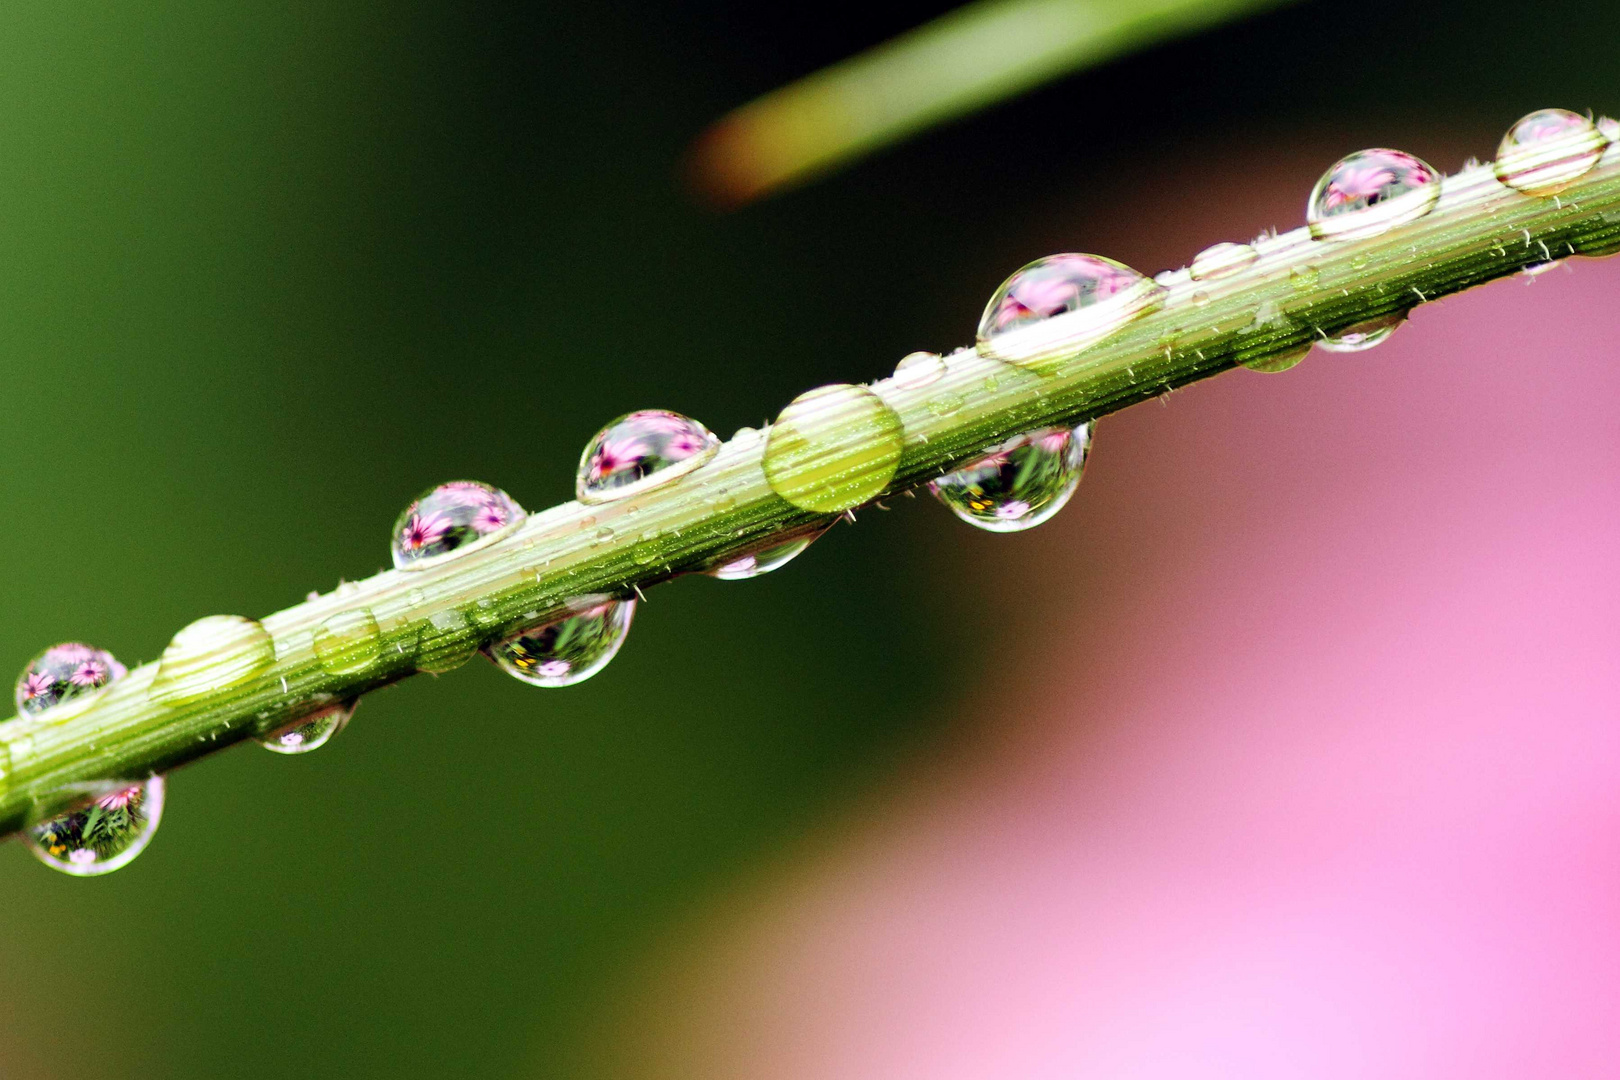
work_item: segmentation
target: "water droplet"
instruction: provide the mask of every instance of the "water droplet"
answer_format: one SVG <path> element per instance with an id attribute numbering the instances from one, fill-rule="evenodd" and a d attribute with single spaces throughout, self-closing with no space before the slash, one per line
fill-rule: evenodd
<path id="1" fill-rule="evenodd" d="M 312 639 L 313 650 L 322 669 L 332 674 L 346 674 L 360 672 L 377 660 L 381 651 L 380 629 L 372 613 L 367 608 L 336 613 L 325 620 L 315 629 Z"/>
<path id="2" fill-rule="evenodd" d="M 733 434 L 731 442 L 739 447 L 751 445 L 759 441 L 761 434 L 756 428 L 744 426 L 740 428 Z"/>
<path id="3" fill-rule="evenodd" d="M 777 569 L 791 561 L 808 548 L 826 529 L 819 527 L 811 531 L 776 543 L 745 555 L 731 559 L 706 572 L 719 580 L 742 580 L 757 577 Z"/>
<path id="4" fill-rule="evenodd" d="M 164 704 L 181 704 L 249 681 L 271 666 L 276 658 L 272 637 L 257 621 L 235 616 L 210 616 L 195 621 L 177 633 L 163 652 L 149 694 L 151 700 Z"/>
<path id="5" fill-rule="evenodd" d="M 984 356 L 1037 367 L 1070 356 L 1114 333 L 1128 323 L 1164 305 L 1165 288 L 1114 260 L 1083 254 L 1060 254 L 1038 260 L 1017 271 L 995 292 L 982 317 L 977 336 L 979 350 Z"/>
<path id="6" fill-rule="evenodd" d="M 51 868 L 77 876 L 94 876 L 112 872 L 129 863 L 148 845 L 161 819 L 165 792 L 165 778 L 155 775 L 142 782 L 114 784 L 89 803 L 28 828 L 25 833 L 27 845 L 37 858 Z"/>
<path id="7" fill-rule="evenodd" d="M 1311 345 L 1307 343 L 1282 354 L 1244 361 L 1242 366 L 1254 371 L 1265 373 L 1276 373 L 1289 370 L 1303 360 L 1310 351 Z"/>
<path id="8" fill-rule="evenodd" d="M 1233 273 L 1255 262 L 1260 257 L 1255 248 L 1247 244 L 1224 242 L 1205 248 L 1195 256 L 1188 270 L 1193 280 L 1206 280 Z"/>
<path id="9" fill-rule="evenodd" d="M 1568 186 L 1593 168 L 1607 148 L 1609 140 L 1593 121 L 1586 117 L 1563 109 L 1544 109 L 1527 115 L 1514 124 L 1501 141 L 1493 168 L 1498 179 L 1518 191 L 1535 196 L 1552 195 Z"/>
<path id="10" fill-rule="evenodd" d="M 587 445 L 582 455 L 576 479 L 576 497 L 583 503 L 601 503 L 622 498 L 673 480 L 700 467 L 714 456 L 721 443 L 703 424 L 677 413 L 663 410 L 643 410 L 624 415 L 603 428 Z"/>
<path id="11" fill-rule="evenodd" d="M 1207 292 L 1201 290 L 1193 293 L 1191 297 L 1191 302 L 1198 307 L 1203 307 L 1208 305 L 1212 299 Z"/>
<path id="12" fill-rule="evenodd" d="M 486 655 L 501 669 L 516 678 L 536 686 L 559 687 L 581 682 L 602 669 L 617 654 L 628 633 L 636 606 L 636 600 L 616 600 L 593 597 L 588 605 L 569 616 L 525 631 L 486 648 Z"/>
<path id="13" fill-rule="evenodd" d="M 460 610 L 448 609 L 433 613 L 422 629 L 415 656 L 415 665 L 419 671 L 436 675 L 445 674 L 458 668 L 468 661 L 478 649 L 477 633 L 472 623 Z"/>
<path id="14" fill-rule="evenodd" d="M 342 731 L 352 717 L 357 703 L 357 699 L 329 706 L 258 738 L 260 745 L 275 753 L 289 755 L 306 753 L 320 748 Z"/>
<path id="15" fill-rule="evenodd" d="M 413 588 L 406 594 L 406 600 L 407 606 L 419 606 L 425 602 L 425 593 L 420 588 Z"/>
<path id="16" fill-rule="evenodd" d="M 420 568 L 434 561 L 492 543 L 515 529 L 525 517 L 523 509 L 503 491 L 477 481 L 453 481 L 434 487 L 408 506 L 396 522 L 393 533 L 392 554 L 395 567 L 404 570 Z"/>
<path id="17" fill-rule="evenodd" d="M 1091 424 L 1083 424 L 1076 428 L 1044 428 L 1008 440 L 984 457 L 930 482 L 930 490 L 943 504 L 964 521 L 995 533 L 1027 530 L 1053 517 L 1071 498 L 1081 478 L 1091 441 Z"/>
<path id="18" fill-rule="evenodd" d="M 909 354 L 901 359 L 894 370 L 894 381 L 897 386 L 906 389 L 916 389 L 929 385 L 943 376 L 946 370 L 945 361 L 939 354 L 925 351 L 917 351 Z"/>
<path id="19" fill-rule="evenodd" d="M 944 417 L 954 414 L 962 408 L 966 400 L 962 394 L 951 392 L 947 392 L 935 396 L 926 403 L 931 414 L 940 417 Z"/>
<path id="20" fill-rule="evenodd" d="M 1417 219 L 1431 211 L 1440 196 L 1440 176 L 1431 166 L 1414 156 L 1400 151 L 1380 148 L 1356 152 L 1340 160 L 1322 176 L 1311 195 L 1306 216 L 1312 236 L 1318 239 L 1349 239 L 1371 237 Z"/>
<path id="21" fill-rule="evenodd" d="M 816 512 L 835 513 L 861 504 L 882 493 L 894 476 L 902 450 L 904 431 L 899 417 L 868 387 L 837 384 L 810 390 L 786 406 L 769 432 L 763 463 L 765 477 L 775 493 L 796 507 Z"/>
<path id="22" fill-rule="evenodd" d="M 1320 271 L 1318 267 L 1309 264 L 1305 264 L 1290 269 L 1289 280 L 1291 287 L 1297 291 L 1308 291 L 1316 286 L 1320 277 Z"/>
<path id="23" fill-rule="evenodd" d="M 126 669 L 110 653 L 79 643 L 64 643 L 45 650 L 31 661 L 17 680 L 14 698 L 19 715 L 37 715 L 54 708 L 73 713 L 92 702 L 103 689 L 126 674 Z"/>
<path id="24" fill-rule="evenodd" d="M 593 547 L 594 545 L 612 540 L 616 534 L 614 529 L 609 526 L 602 526 L 593 533 Z"/>
<path id="25" fill-rule="evenodd" d="M 1553 270 L 1562 264 L 1562 260 L 1551 260 L 1542 262 L 1525 265 L 1520 271 L 1521 276 L 1528 278 L 1534 278 Z"/>
<path id="26" fill-rule="evenodd" d="M 1361 351 L 1372 348 L 1389 338 L 1407 317 L 1404 311 L 1380 316 L 1355 324 L 1316 342 L 1317 347 L 1329 352 L 1344 353 Z"/>

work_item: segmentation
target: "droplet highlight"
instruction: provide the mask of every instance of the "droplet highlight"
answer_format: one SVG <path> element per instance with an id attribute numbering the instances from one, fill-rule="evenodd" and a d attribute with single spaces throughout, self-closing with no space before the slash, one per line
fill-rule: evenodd
<path id="1" fill-rule="evenodd" d="M 1391 313 L 1360 322 L 1316 342 L 1316 346 L 1328 352 L 1347 353 L 1363 351 L 1374 347 L 1388 339 L 1406 318 L 1406 313 Z"/>
<path id="2" fill-rule="evenodd" d="M 867 387 L 837 383 L 812 390 L 791 401 L 770 428 L 762 466 L 771 489 L 792 505 L 815 512 L 834 513 L 858 506 L 882 493 L 894 476 L 902 450 L 904 431 L 900 417 Z"/>
<path id="3" fill-rule="evenodd" d="M 626 414 L 606 426 L 589 441 L 582 455 L 576 479 L 576 497 L 583 503 L 601 503 L 630 496 L 645 489 L 672 481 L 702 466 L 715 455 L 721 443 L 703 424 L 677 413 L 663 410 L 644 410 Z"/>
<path id="4" fill-rule="evenodd" d="M 24 830 L 27 847 L 44 865 L 71 875 L 85 877 L 107 874 L 128 864 L 148 846 L 161 820 L 165 793 L 165 778 L 155 775 L 143 781 L 115 785 L 84 806 L 62 814 Z"/>
<path id="5" fill-rule="evenodd" d="M 296 755 L 314 751 L 328 743 L 346 727 L 355 710 L 357 699 L 329 706 L 258 738 L 259 744 L 269 751 L 285 755 Z"/>
<path id="6" fill-rule="evenodd" d="M 1070 500 L 1080 481 L 1091 444 L 1091 424 L 1083 424 L 1075 428 L 1043 428 L 1006 441 L 984 457 L 930 482 L 930 491 L 959 518 L 982 529 L 998 533 L 1024 531 L 1050 519 Z"/>
<path id="7" fill-rule="evenodd" d="M 1545 109 L 1528 114 L 1513 125 L 1501 141 L 1493 167 L 1497 179 L 1510 187 L 1531 196 L 1550 196 L 1564 189 L 1595 167 L 1610 142 L 1594 121 L 1585 116 L 1562 109 Z"/>
<path id="8" fill-rule="evenodd" d="M 1289 370 L 1300 363 L 1311 350 L 1310 342 L 1288 351 L 1275 355 L 1244 361 L 1241 365 L 1250 370 L 1263 373 L 1278 373 Z"/>
<path id="9" fill-rule="evenodd" d="M 177 633 L 163 652 L 149 695 L 154 702 L 177 705 L 248 682 L 270 667 L 276 658 L 272 637 L 257 621 L 235 616 L 209 616 L 194 622 Z"/>
<path id="10" fill-rule="evenodd" d="M 909 354 L 901 359 L 894 370 L 893 381 L 899 387 L 905 389 L 919 389 L 935 382 L 945 374 L 946 364 L 942 356 L 936 353 L 924 351 L 917 351 Z"/>
<path id="11" fill-rule="evenodd" d="M 980 354 L 1007 362 L 1039 368 L 1067 358 L 1117 332 L 1127 324 L 1163 306 L 1167 291 L 1163 286 L 1123 264 L 1095 255 L 1067 253 L 1036 260 L 1016 272 L 994 293 L 981 318 L 977 338 Z"/>
<path id="12" fill-rule="evenodd" d="M 604 668 L 619 651 L 629 631 L 636 605 L 634 599 L 618 600 L 592 597 L 576 601 L 580 608 L 575 614 L 522 632 L 486 648 L 484 653 L 502 670 L 525 683 L 545 687 L 563 687 L 583 681 Z"/>
<path id="13" fill-rule="evenodd" d="M 106 687 L 126 674 L 126 668 L 108 652 L 81 643 L 73 642 L 51 646 L 32 659 L 17 680 L 14 698 L 19 715 L 37 716 L 53 709 L 60 715 L 72 713 L 92 703 Z"/>
<path id="14" fill-rule="evenodd" d="M 1189 268 L 1190 275 L 1193 280 L 1204 281 L 1232 274 L 1254 263 L 1259 257 L 1258 250 L 1247 244 L 1222 242 L 1203 249 L 1194 258 Z"/>
<path id="15" fill-rule="evenodd" d="M 525 517 L 523 509 L 503 491 L 478 481 L 453 481 L 436 486 L 411 503 L 396 521 L 391 548 L 395 567 L 402 570 L 417 569 L 447 557 L 489 544 L 513 531 Z"/>
<path id="16" fill-rule="evenodd" d="M 1340 160 L 1323 175 L 1310 196 L 1306 216 L 1311 234 L 1318 239 L 1353 239 L 1371 237 L 1420 218 L 1431 211 L 1440 197 L 1440 175 L 1423 160 L 1401 151 L 1379 148 L 1357 152 Z"/>

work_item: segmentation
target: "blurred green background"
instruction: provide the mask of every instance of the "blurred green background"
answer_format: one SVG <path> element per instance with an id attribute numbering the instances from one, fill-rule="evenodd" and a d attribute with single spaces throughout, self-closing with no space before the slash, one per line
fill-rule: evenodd
<path id="1" fill-rule="evenodd" d="M 1080 249 L 1114 197 L 1208 144 L 1379 145 L 1428 131 L 1449 147 L 1543 105 L 1620 109 L 1613 53 L 1620 13 L 1612 3 L 1305 3 L 1094 70 L 896 149 L 814 186 L 730 215 L 705 209 L 678 180 L 686 146 L 713 119 L 745 100 L 941 13 L 947 5 L 782 10 L 747 4 L 105 3 L 12 3 L 0 20 L 0 319 L 9 422 L 0 427 L 0 494 L 23 520 L 0 611 L 0 651 L 16 668 L 50 642 L 86 638 L 133 664 L 154 658 L 175 629 L 203 613 L 263 614 L 383 566 L 392 518 L 423 487 L 457 476 L 493 481 L 532 509 L 567 499 L 577 451 L 604 420 L 635 407 L 673 407 L 728 435 L 818 382 L 875 378 L 907 351 L 968 342 L 982 301 L 1009 270 L 1047 250 Z M 607 1004 L 678 921 L 933 743 L 973 665 L 996 575 L 946 582 L 930 571 L 930 549 L 968 542 L 935 507 L 905 503 L 831 534 L 788 571 L 746 585 L 687 579 L 653 592 L 622 655 L 600 679 L 562 692 L 534 691 L 480 663 L 368 698 L 342 739 L 304 761 L 238 748 L 175 774 L 161 834 L 131 869 L 80 882 L 43 870 L 15 842 L 1 848 L 0 1077 L 380 1075 L 596 1075 Z M 1140 251 L 1192 252 L 1221 235 L 1166 235 L 1144 214 Z M 1197 207 L 1197 186 L 1154 197 Z"/>

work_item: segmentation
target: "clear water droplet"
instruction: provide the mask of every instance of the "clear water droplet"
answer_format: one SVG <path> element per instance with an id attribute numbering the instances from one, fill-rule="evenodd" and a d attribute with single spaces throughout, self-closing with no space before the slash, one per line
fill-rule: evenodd
<path id="1" fill-rule="evenodd" d="M 149 694 L 151 699 L 162 704 L 179 704 L 250 681 L 271 666 L 276 658 L 273 639 L 257 621 L 236 616 L 210 616 L 195 621 L 177 633 L 163 652 Z"/>
<path id="2" fill-rule="evenodd" d="M 1441 186 L 1439 174 L 1423 160 L 1401 151 L 1381 148 L 1359 151 L 1340 160 L 1325 173 L 1310 196 L 1306 214 L 1311 234 L 1318 239 L 1349 239 L 1371 237 L 1420 218 L 1432 210 L 1438 200 Z"/>
<path id="3" fill-rule="evenodd" d="M 1497 179 L 1516 190 L 1532 196 L 1548 196 L 1564 189 L 1592 169 L 1606 151 L 1609 140 L 1590 118 L 1562 109 L 1545 109 L 1528 114 L 1513 125 L 1501 141 L 1493 167 Z"/>
<path id="4" fill-rule="evenodd" d="M 602 669 L 617 654 L 628 633 L 636 606 L 635 599 L 617 600 L 596 597 L 585 599 L 575 614 L 522 632 L 486 648 L 484 653 L 503 671 L 524 682 L 543 687 L 561 687 L 581 682 Z"/>
<path id="5" fill-rule="evenodd" d="M 1316 346 L 1328 352 L 1343 353 L 1362 351 L 1373 347 L 1388 339 L 1406 318 L 1406 313 L 1391 313 L 1355 324 L 1316 342 Z"/>
<path id="6" fill-rule="evenodd" d="M 154 775 L 143 782 L 115 784 L 84 805 L 30 827 L 24 833 L 29 850 L 49 867 L 76 876 L 95 876 L 112 872 L 131 862 L 148 845 L 161 819 L 165 793 L 165 778 Z"/>
<path id="7" fill-rule="evenodd" d="M 459 610 L 448 609 L 433 613 L 422 628 L 415 657 L 415 665 L 419 671 L 436 675 L 445 674 L 462 666 L 478 651 L 477 631 L 470 619 Z"/>
<path id="8" fill-rule="evenodd" d="M 946 370 L 945 361 L 939 354 L 925 351 L 917 351 L 909 354 L 901 359 L 894 370 L 894 381 L 897 386 L 906 389 L 918 389 L 931 384 L 943 376 Z"/>
<path id="9" fill-rule="evenodd" d="M 714 456 L 720 445 L 718 438 L 700 423 L 677 413 L 664 410 L 644 410 L 626 414 L 606 426 L 591 439 L 583 452 L 576 477 L 576 497 L 583 503 L 601 503 L 629 496 L 648 488 L 667 483 L 700 467 Z"/>
<path id="10" fill-rule="evenodd" d="M 1520 271 L 1521 276 L 1528 278 L 1534 278 L 1551 271 L 1562 265 L 1562 260 L 1551 260 L 1542 262 L 1525 265 Z"/>
<path id="11" fill-rule="evenodd" d="M 1008 362 L 1038 367 L 1073 355 L 1163 305 L 1166 288 L 1121 263 L 1098 256 L 1068 253 L 1041 258 L 1016 272 L 994 293 L 980 321 L 977 338 L 981 354 Z"/>
<path id="12" fill-rule="evenodd" d="M 1300 363 L 1310 351 L 1311 345 L 1307 343 L 1284 353 L 1242 362 L 1244 367 L 1254 371 L 1265 373 L 1276 373 L 1288 370 Z"/>
<path id="13" fill-rule="evenodd" d="M 1189 268 L 1191 279 L 1202 281 L 1230 274 L 1249 266 L 1257 260 L 1259 255 L 1255 248 L 1247 244 L 1222 242 L 1203 249 L 1194 258 Z"/>
<path id="14" fill-rule="evenodd" d="M 1068 502 L 1079 484 L 1091 443 L 1091 424 L 1083 424 L 1076 428 L 1048 428 L 1032 431 L 1006 441 L 986 456 L 929 483 L 931 492 L 960 519 L 991 532 L 1025 531 L 1050 519 Z"/>
<path id="15" fill-rule="evenodd" d="M 14 698 L 19 715 L 38 715 L 54 708 L 68 712 L 77 711 L 68 705 L 82 707 L 93 701 L 103 689 L 126 674 L 126 669 L 109 653 L 81 643 L 58 644 L 43 651 L 29 663 L 17 680 Z"/>
<path id="16" fill-rule="evenodd" d="M 758 429 L 745 426 L 736 430 L 732 437 L 731 442 L 739 447 L 752 445 L 760 440 L 761 434 Z"/>
<path id="17" fill-rule="evenodd" d="M 964 406 L 966 399 L 962 394 L 951 392 L 935 395 L 927 403 L 928 411 L 936 416 L 941 417 L 952 415 L 960 410 Z"/>
<path id="18" fill-rule="evenodd" d="M 792 505 L 815 512 L 834 513 L 857 506 L 882 493 L 894 476 L 902 452 L 904 431 L 900 418 L 868 387 L 837 383 L 810 390 L 785 407 L 770 431 L 762 465 L 772 491 Z"/>
<path id="19" fill-rule="evenodd" d="M 343 730 L 353 715 L 358 700 L 351 700 L 329 706 L 258 738 L 258 742 L 266 749 L 279 754 L 292 755 L 310 752 L 322 747 Z"/>
<path id="20" fill-rule="evenodd" d="M 1289 276 L 1289 281 L 1292 288 L 1297 291 L 1309 291 L 1316 286 L 1320 278 L 1320 269 L 1312 264 L 1304 264 L 1290 269 Z"/>
<path id="21" fill-rule="evenodd" d="M 435 487 L 410 504 L 395 523 L 391 548 L 394 566 L 402 570 L 417 569 L 444 558 L 490 544 L 511 532 L 525 519 L 524 510 L 503 491 L 477 481 L 453 481 Z"/>
<path id="22" fill-rule="evenodd" d="M 759 549 L 748 554 L 731 559 L 707 571 L 710 576 L 722 580 L 743 580 L 757 577 L 780 568 L 798 556 L 826 531 L 819 527 L 811 531 Z"/>
<path id="23" fill-rule="evenodd" d="M 1199 307 L 1207 306 L 1211 301 L 1210 295 L 1204 291 L 1200 290 L 1194 292 L 1190 299 L 1194 306 Z"/>
<path id="24" fill-rule="evenodd" d="M 312 639 L 313 650 L 322 669 L 332 674 L 348 674 L 362 671 L 377 660 L 381 652 L 381 633 L 375 618 L 369 609 L 361 609 L 336 613 L 325 620 L 315 629 Z"/>

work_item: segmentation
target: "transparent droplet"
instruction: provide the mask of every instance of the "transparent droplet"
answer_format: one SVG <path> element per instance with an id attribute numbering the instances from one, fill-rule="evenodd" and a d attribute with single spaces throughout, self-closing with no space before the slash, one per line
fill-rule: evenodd
<path id="1" fill-rule="evenodd" d="M 1307 343 L 1296 348 L 1280 354 L 1242 362 L 1243 366 L 1251 370 L 1264 373 L 1276 373 L 1289 370 L 1303 360 L 1310 351 L 1311 345 Z"/>
<path id="2" fill-rule="evenodd" d="M 454 481 L 439 485 L 412 502 L 398 518 L 393 531 L 392 554 L 395 567 L 402 570 L 420 568 L 435 560 L 491 543 L 516 528 L 526 516 L 524 510 L 503 491 L 477 481 Z"/>
<path id="3" fill-rule="evenodd" d="M 15 703 L 20 715 L 37 715 L 55 707 L 61 707 L 73 703 L 81 707 L 88 704 L 106 687 L 126 674 L 126 669 L 109 653 L 81 643 L 63 643 L 45 650 L 33 659 L 18 678 L 15 689 Z"/>
<path id="4" fill-rule="evenodd" d="M 1391 313 L 1358 323 L 1316 342 L 1316 346 L 1328 352 L 1345 353 L 1362 351 L 1373 347 L 1388 339 L 1406 318 L 1405 313 Z"/>
<path id="5" fill-rule="evenodd" d="M 893 378 L 896 385 L 905 389 L 916 389 L 929 385 L 943 376 L 946 370 L 945 361 L 939 354 L 925 351 L 917 351 L 909 354 L 901 359 L 895 369 Z"/>
<path id="6" fill-rule="evenodd" d="M 1431 211 L 1440 196 L 1440 175 L 1421 159 L 1400 151 L 1380 148 L 1357 152 L 1340 160 L 1324 174 L 1311 194 L 1306 214 L 1311 234 L 1318 239 L 1350 239 L 1374 236 L 1417 219 Z"/>
<path id="7" fill-rule="evenodd" d="M 1308 291 L 1316 286 L 1320 278 L 1320 271 L 1318 267 L 1308 264 L 1304 264 L 1290 269 L 1289 280 L 1291 287 L 1297 291 Z"/>
<path id="8" fill-rule="evenodd" d="M 721 580 L 742 580 L 757 577 L 780 568 L 795 558 L 809 547 L 826 530 L 819 527 L 810 532 L 787 539 L 742 556 L 731 559 L 707 571 L 709 575 Z"/>
<path id="9" fill-rule="evenodd" d="M 446 609 L 434 613 L 421 629 L 415 656 L 415 665 L 419 671 L 436 675 L 446 674 L 464 665 L 478 651 L 478 636 L 473 622 L 458 609 Z"/>
<path id="10" fill-rule="evenodd" d="M 771 490 L 792 505 L 815 512 L 834 513 L 860 505 L 882 493 L 894 476 L 903 447 L 904 427 L 898 415 L 867 387 L 837 383 L 808 391 L 786 406 L 770 429 L 762 466 Z"/>
<path id="11" fill-rule="evenodd" d="M 637 601 L 590 598 L 575 614 L 522 632 L 486 648 L 484 653 L 502 670 L 524 682 L 543 687 L 559 687 L 581 682 L 602 669 L 617 653 L 628 634 Z"/>
<path id="12" fill-rule="evenodd" d="M 1233 273 L 1255 262 L 1260 257 L 1255 248 L 1247 244 L 1224 242 L 1205 248 L 1195 256 L 1188 270 L 1193 280 L 1206 280 Z"/>
<path id="13" fill-rule="evenodd" d="M 260 745 L 275 753 L 290 755 L 306 753 L 320 748 L 342 731 L 352 717 L 358 699 L 329 706 L 258 738 Z"/>
<path id="14" fill-rule="evenodd" d="M 1527 115 L 1514 124 L 1501 141 L 1493 167 L 1497 178 L 1514 189 L 1533 196 L 1552 195 L 1573 183 L 1595 166 L 1607 148 L 1609 140 L 1590 118 L 1562 109 L 1544 109 Z"/>
<path id="15" fill-rule="evenodd" d="M 312 642 L 314 652 L 322 669 L 332 674 L 348 674 L 362 671 L 376 661 L 381 651 L 381 636 L 378 624 L 370 609 L 361 609 L 336 613 L 325 620 L 314 630 Z"/>
<path id="16" fill-rule="evenodd" d="M 28 828 L 25 833 L 28 848 L 48 867 L 77 876 L 93 876 L 113 872 L 133 860 L 149 843 L 161 819 L 166 785 L 161 775 L 139 782 L 113 785 L 89 803 Z"/>
<path id="17" fill-rule="evenodd" d="M 177 633 L 163 652 L 149 694 L 154 701 L 164 704 L 179 704 L 250 681 L 275 663 L 274 640 L 258 621 L 235 616 L 209 616 L 194 622 Z"/>
<path id="18" fill-rule="evenodd" d="M 1014 532 L 1031 528 L 1051 518 L 1070 500 L 1080 480 L 1091 443 L 1091 424 L 1083 424 L 1076 428 L 1044 428 L 1010 439 L 984 457 L 931 482 L 929 488 L 942 503 L 964 521 L 992 532 Z"/>
<path id="19" fill-rule="evenodd" d="M 1116 332 L 1130 322 L 1164 305 L 1166 288 L 1126 266 L 1099 256 L 1069 253 L 1042 258 L 1017 271 L 995 292 L 980 321 L 977 338 L 981 354 L 1013 363 L 1039 367 L 1074 354 Z"/>
<path id="20" fill-rule="evenodd" d="M 720 445 L 719 439 L 700 423 L 677 413 L 663 410 L 644 410 L 626 414 L 606 426 L 589 441 L 582 455 L 576 479 L 576 497 L 583 503 L 601 503 L 621 498 L 673 480 L 700 467 L 714 456 Z"/>
<path id="21" fill-rule="evenodd" d="M 940 417 L 944 417 L 952 415 L 960 410 L 967 401 L 961 393 L 947 392 L 936 395 L 927 402 L 927 406 L 931 414 Z"/>
<path id="22" fill-rule="evenodd" d="M 1550 260 L 1526 265 L 1521 268 L 1520 275 L 1527 278 L 1533 278 L 1549 272 L 1562 265 L 1562 260 Z"/>

